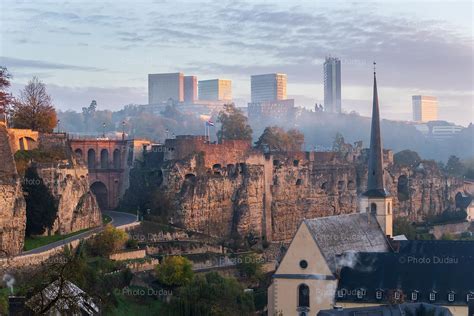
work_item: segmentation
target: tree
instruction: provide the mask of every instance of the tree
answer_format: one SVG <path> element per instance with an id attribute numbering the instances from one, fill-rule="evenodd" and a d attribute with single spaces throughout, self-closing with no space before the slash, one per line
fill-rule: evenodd
<path id="1" fill-rule="evenodd" d="M 457 156 L 451 155 L 448 160 L 445 168 L 446 172 L 451 175 L 458 176 L 462 175 L 464 171 L 464 166 L 460 159 Z"/>
<path id="2" fill-rule="evenodd" d="M 216 272 L 211 272 L 204 275 L 197 275 L 190 284 L 179 289 L 177 297 L 174 297 L 172 304 L 173 310 L 180 315 L 208 315 L 212 316 L 223 315 L 255 315 L 255 309 L 252 294 L 244 292 L 243 287 L 238 283 L 236 279 L 223 277 Z"/>
<path id="3" fill-rule="evenodd" d="M 405 237 L 409 240 L 415 240 L 416 238 L 417 232 L 416 234 L 416 229 L 408 219 L 404 217 L 400 217 L 395 219 L 393 225 L 394 235 L 405 235 Z"/>
<path id="4" fill-rule="evenodd" d="M 25 192 L 26 208 L 26 234 L 27 236 L 43 234 L 46 230 L 51 228 L 57 216 L 58 207 L 58 203 L 44 183 L 34 168 L 28 168 L 25 173 L 25 178 L 23 184 L 23 191 Z"/>
<path id="5" fill-rule="evenodd" d="M 116 228 L 110 224 L 107 224 L 102 232 L 96 236 L 90 241 L 89 245 L 89 249 L 92 254 L 100 256 L 107 257 L 111 254 L 123 248 L 128 239 L 127 233 L 123 231 Z"/>
<path id="6" fill-rule="evenodd" d="M 237 269 L 241 275 L 247 278 L 254 280 L 258 280 L 262 278 L 263 274 L 262 259 L 252 253 L 239 257 L 237 263 Z"/>
<path id="7" fill-rule="evenodd" d="M 10 86 L 10 83 L 11 75 L 8 71 L 6 67 L 0 66 L 0 117 L 7 114 L 10 106 L 13 101 L 13 98 L 11 94 L 7 91 Z"/>
<path id="8" fill-rule="evenodd" d="M 292 129 L 287 132 L 285 132 L 283 128 L 276 126 L 272 126 L 270 127 L 266 127 L 264 131 L 255 144 L 257 148 L 267 151 L 271 152 L 280 151 L 297 151 L 301 150 L 301 146 L 304 141 L 304 135 L 296 129 Z"/>
<path id="9" fill-rule="evenodd" d="M 20 93 L 20 97 L 14 102 L 13 111 L 13 125 L 17 128 L 26 128 L 42 132 L 52 132 L 57 123 L 57 117 L 50 95 L 47 93 L 45 84 L 40 81 L 37 77 L 33 77 Z"/>
<path id="10" fill-rule="evenodd" d="M 219 113 L 217 121 L 222 124 L 220 129 L 217 133 L 218 141 L 227 140 L 252 140 L 252 130 L 248 122 L 247 117 L 243 114 L 241 110 L 237 109 L 234 104 L 224 104 L 224 110 Z"/>
<path id="11" fill-rule="evenodd" d="M 413 167 L 418 165 L 421 161 L 421 159 L 417 152 L 409 150 L 404 150 L 394 154 L 394 164 L 398 165 L 399 166 L 409 166 Z"/>
<path id="12" fill-rule="evenodd" d="M 179 256 L 169 256 L 164 258 L 163 262 L 156 267 L 156 273 L 158 281 L 162 284 L 169 287 L 177 287 L 182 286 L 188 284 L 193 280 L 194 274 L 192 270 L 192 263 L 187 259 L 183 257 Z"/>

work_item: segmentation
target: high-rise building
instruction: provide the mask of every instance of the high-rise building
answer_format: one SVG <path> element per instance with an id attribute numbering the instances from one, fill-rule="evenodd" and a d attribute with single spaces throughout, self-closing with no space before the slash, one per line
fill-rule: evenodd
<path id="1" fill-rule="evenodd" d="M 331 57 L 327 57 L 323 66 L 324 70 L 324 107 L 325 111 L 333 113 L 341 113 L 341 64 L 338 58 Z"/>
<path id="2" fill-rule="evenodd" d="M 193 104 L 197 99 L 198 88 L 197 87 L 197 77 L 195 76 L 184 76 L 184 102 L 189 104 Z"/>
<path id="3" fill-rule="evenodd" d="M 438 120 L 438 103 L 436 97 L 428 96 L 414 95 L 416 96 L 412 96 L 413 120 L 417 122 L 423 122 L 434 121 Z"/>
<path id="4" fill-rule="evenodd" d="M 280 73 L 275 73 L 271 74 L 251 75 L 251 103 L 261 102 L 281 100 L 287 99 L 287 75 Z"/>
<path id="5" fill-rule="evenodd" d="M 148 104 L 156 104 L 166 102 L 170 99 L 174 100 L 176 102 L 184 102 L 184 77 L 183 73 L 163 73 L 159 74 L 148 74 Z"/>
<path id="6" fill-rule="evenodd" d="M 219 79 L 213 79 L 211 80 L 203 80 L 198 83 L 199 100 L 218 101 L 232 101 L 232 84 L 231 80 Z"/>

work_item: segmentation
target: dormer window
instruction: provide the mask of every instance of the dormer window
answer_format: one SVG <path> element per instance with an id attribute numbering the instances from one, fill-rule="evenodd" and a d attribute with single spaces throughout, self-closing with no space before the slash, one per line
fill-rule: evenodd
<path id="1" fill-rule="evenodd" d="M 411 300 L 413 301 L 417 301 L 418 299 L 418 291 L 413 291 L 411 294 Z"/>
<path id="2" fill-rule="evenodd" d="M 448 301 L 450 302 L 454 302 L 455 298 L 455 294 L 454 292 L 450 292 L 449 294 L 448 292 Z"/>
<path id="3" fill-rule="evenodd" d="M 436 292 L 431 292 L 429 295 L 429 300 L 432 301 L 432 302 L 436 300 Z"/>
<path id="4" fill-rule="evenodd" d="M 377 300 L 381 300 L 383 297 L 383 291 L 381 290 L 377 290 L 376 293 L 376 298 Z"/>
<path id="5" fill-rule="evenodd" d="M 364 297 L 365 291 L 362 289 L 358 289 L 357 292 L 357 297 L 358 299 L 362 299 Z"/>

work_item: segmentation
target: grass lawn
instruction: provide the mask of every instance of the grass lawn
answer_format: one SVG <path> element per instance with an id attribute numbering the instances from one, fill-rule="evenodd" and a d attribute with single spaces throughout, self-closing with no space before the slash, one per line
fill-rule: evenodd
<path id="1" fill-rule="evenodd" d="M 118 303 L 116 307 L 106 312 L 105 315 L 123 316 L 132 315 L 140 315 L 147 316 L 162 315 L 166 313 L 166 309 L 164 308 L 166 304 L 158 300 L 153 299 L 148 297 L 138 296 L 134 297 L 126 296 L 120 294 L 116 296 L 117 302 Z M 145 293 L 148 291 L 144 289 Z"/>
<path id="2" fill-rule="evenodd" d="M 83 230 L 78 231 L 65 235 L 61 235 L 43 236 L 25 237 L 24 251 L 26 251 L 34 249 L 54 242 L 62 240 L 67 238 L 84 232 L 90 229 L 85 229 Z"/>

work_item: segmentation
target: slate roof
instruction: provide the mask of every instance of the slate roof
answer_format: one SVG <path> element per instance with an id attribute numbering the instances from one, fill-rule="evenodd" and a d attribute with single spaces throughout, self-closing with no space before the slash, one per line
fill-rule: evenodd
<path id="1" fill-rule="evenodd" d="M 474 241 L 448 240 L 412 240 L 408 241 L 400 241 L 399 248 L 397 252 L 407 254 L 437 255 L 467 256 L 474 256 Z"/>
<path id="2" fill-rule="evenodd" d="M 340 310 L 335 309 L 329 310 L 321 310 L 316 316 L 352 316 L 356 315 L 363 316 L 395 316 L 416 315 L 416 311 L 420 310 L 422 308 L 429 311 L 433 310 L 435 311 L 434 315 L 443 316 L 452 316 L 452 314 L 448 308 L 443 307 L 429 304 L 417 303 L 404 303 L 406 304 L 392 305 L 386 305 L 367 307 L 352 308 L 348 308 Z"/>
<path id="3" fill-rule="evenodd" d="M 377 303 L 388 302 L 388 293 L 395 291 L 402 291 L 405 295 L 405 301 L 411 301 L 411 292 L 418 291 L 418 302 L 424 302 L 446 305 L 467 305 L 467 296 L 474 293 L 474 274 L 472 270 L 474 263 L 474 258 L 471 253 L 463 253 L 458 250 L 458 255 L 454 255 L 454 251 L 447 251 L 447 245 L 442 245 L 439 253 L 433 252 L 434 248 L 430 246 L 424 247 L 416 242 L 412 249 L 421 252 L 383 253 L 358 253 L 352 266 L 343 267 L 340 272 L 340 278 L 336 295 L 336 300 L 342 302 L 354 302 Z M 428 297 L 432 291 L 436 292 L 436 300 L 431 302 Z M 376 299 L 376 293 L 380 289 L 384 293 L 382 299 Z M 454 301 L 449 303 L 448 298 L 449 293 L 454 293 Z M 357 297 L 357 290 L 364 292 L 363 297 Z"/>
<path id="4" fill-rule="evenodd" d="M 356 213 L 344 215 L 325 217 L 304 220 L 327 263 L 332 272 L 336 273 L 336 256 L 340 255 L 346 252 L 384 252 L 391 251 L 387 238 L 373 215 Z"/>
<path id="5" fill-rule="evenodd" d="M 27 301 L 25 305 L 31 309 L 36 313 L 40 312 L 42 307 L 49 305 L 54 299 L 55 301 L 50 311 L 53 313 L 56 312 L 63 313 L 67 311 L 72 315 L 77 313 L 76 308 L 80 308 L 81 312 L 81 315 L 97 315 L 99 312 L 99 307 L 94 302 L 90 296 L 72 282 L 65 280 L 64 281 L 62 289 L 60 289 L 60 280 L 56 280 L 45 288 L 39 293 L 35 295 Z"/>

